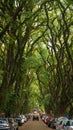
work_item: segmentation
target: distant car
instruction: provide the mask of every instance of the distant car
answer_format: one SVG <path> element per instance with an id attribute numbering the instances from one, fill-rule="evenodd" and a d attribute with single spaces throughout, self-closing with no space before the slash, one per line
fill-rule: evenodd
<path id="1" fill-rule="evenodd" d="M 18 123 L 13 119 L 15 118 L 8 118 L 8 121 L 12 129 L 13 130 L 18 130 Z"/>
<path id="2" fill-rule="evenodd" d="M 15 117 L 14 119 L 18 124 L 18 126 L 22 126 L 24 123 L 23 119 L 19 117 Z"/>
<path id="3" fill-rule="evenodd" d="M 39 114 L 35 111 L 33 115 L 33 120 L 39 120 Z"/>
<path id="4" fill-rule="evenodd" d="M 43 115 L 42 117 L 42 121 L 46 122 L 45 121 L 46 117 L 49 117 L 47 115 Z"/>
<path id="5" fill-rule="evenodd" d="M 30 118 L 31 120 L 31 114 L 26 114 L 25 117 L 27 118 L 27 122 Z"/>

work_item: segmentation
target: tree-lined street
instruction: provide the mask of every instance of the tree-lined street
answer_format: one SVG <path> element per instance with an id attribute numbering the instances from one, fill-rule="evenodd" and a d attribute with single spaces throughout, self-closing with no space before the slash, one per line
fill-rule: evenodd
<path id="1" fill-rule="evenodd" d="M 0 117 L 1 113 L 5 113 L 5 116 L 17 116 L 22 113 L 25 114 L 30 112 L 35 109 L 44 111 L 48 114 L 52 114 L 56 116 L 64 115 L 67 113 L 72 116 L 73 114 L 73 1 L 71 0 L 0 0 Z M 35 122 L 30 123 L 30 124 L 36 125 Z M 37 122 L 39 127 L 39 122 Z M 26 126 L 28 125 L 23 125 Z"/>
<path id="2" fill-rule="evenodd" d="M 45 124 L 41 121 L 41 119 L 38 121 L 32 121 L 32 119 L 30 120 L 22 126 L 18 128 L 20 129 L 18 130 L 53 130 L 50 128 Z"/>

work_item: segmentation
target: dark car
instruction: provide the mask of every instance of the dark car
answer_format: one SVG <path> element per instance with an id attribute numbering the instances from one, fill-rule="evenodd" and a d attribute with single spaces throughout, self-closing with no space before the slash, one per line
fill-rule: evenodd
<path id="1" fill-rule="evenodd" d="M 21 126 L 25 123 L 21 120 L 23 119 L 19 117 L 15 117 L 14 119 L 18 124 L 18 126 Z"/>
<path id="2" fill-rule="evenodd" d="M 48 125 L 49 122 L 52 117 L 53 116 L 48 115 L 50 116 L 46 117 L 44 122 Z"/>
<path id="3" fill-rule="evenodd" d="M 33 120 L 39 120 L 39 114 L 35 111 L 33 115 Z"/>
<path id="4" fill-rule="evenodd" d="M 27 114 L 25 115 L 27 119 L 27 122 L 30 118 L 31 120 L 31 114 Z"/>
<path id="5" fill-rule="evenodd" d="M 49 120 L 48 127 L 52 126 L 51 125 L 51 124 L 54 120 L 54 118 L 52 118 Z"/>
<path id="6" fill-rule="evenodd" d="M 55 126 L 56 120 L 57 122 L 57 118 L 51 118 L 48 124 L 48 127 L 55 128 L 53 129 L 57 128 Z"/>

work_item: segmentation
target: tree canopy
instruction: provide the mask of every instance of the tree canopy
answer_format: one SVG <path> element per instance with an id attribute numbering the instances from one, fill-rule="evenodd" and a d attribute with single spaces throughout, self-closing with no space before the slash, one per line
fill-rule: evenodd
<path id="1" fill-rule="evenodd" d="M 48 114 L 51 110 L 55 115 L 62 114 L 69 112 L 70 114 L 73 112 L 72 107 L 73 109 L 73 4 L 72 0 L 29 0 L 31 1 L 25 0 L 10 0 L 4 1 L 6 0 L 1 0 L 0 3 L 0 59 L 0 112 L 4 111 L 8 114 L 14 113 L 18 114 L 19 112 L 23 112 L 25 113 L 34 108 L 34 107 L 44 109 Z"/>

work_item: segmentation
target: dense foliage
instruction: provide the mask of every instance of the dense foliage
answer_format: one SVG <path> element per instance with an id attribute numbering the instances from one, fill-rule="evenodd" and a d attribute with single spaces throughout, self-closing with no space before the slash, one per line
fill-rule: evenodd
<path id="1" fill-rule="evenodd" d="M 71 115 L 73 112 L 73 76 L 73 21 L 73 5 L 71 4 L 71 0 L 68 4 L 67 0 L 30 0 L 30 2 L 27 0 L 1 0 L 0 3 L 0 59 L 0 112 L 4 111 L 8 114 L 12 114 L 22 112 L 27 112 L 31 109 L 40 107 L 41 109 L 45 108 L 45 111 L 49 113 L 51 111 L 56 115 L 60 114 L 64 114 L 68 111 Z"/>

